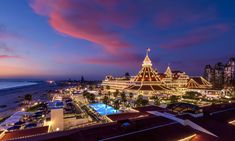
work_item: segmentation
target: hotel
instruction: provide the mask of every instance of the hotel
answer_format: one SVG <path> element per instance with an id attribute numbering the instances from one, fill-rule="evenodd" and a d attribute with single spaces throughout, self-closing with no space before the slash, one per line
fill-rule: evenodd
<path id="1" fill-rule="evenodd" d="M 142 67 L 138 74 L 129 78 L 123 77 L 116 78 L 110 75 L 106 76 L 105 80 L 101 84 L 104 88 L 108 88 L 111 92 L 117 91 L 115 90 L 123 91 L 136 94 L 148 95 L 163 94 L 183 94 L 187 91 L 196 91 L 201 93 L 205 93 L 214 92 L 212 89 L 212 84 L 202 77 L 200 76 L 195 77 L 191 77 L 184 72 L 178 71 L 172 71 L 169 65 L 164 73 L 160 73 L 153 69 L 151 60 L 149 56 L 150 49 L 148 49 L 146 53 L 146 55 L 142 64 Z"/>

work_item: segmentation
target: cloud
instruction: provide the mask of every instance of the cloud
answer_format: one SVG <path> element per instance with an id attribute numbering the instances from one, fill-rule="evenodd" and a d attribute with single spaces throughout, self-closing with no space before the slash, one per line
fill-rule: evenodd
<path id="1" fill-rule="evenodd" d="M 110 58 L 98 57 L 90 57 L 82 58 L 80 61 L 80 63 L 91 64 L 108 65 L 118 66 L 118 67 L 122 68 L 126 68 L 135 67 L 139 65 L 140 65 L 141 61 L 139 60 L 141 59 L 136 56 L 137 57 L 132 57 L 125 56 L 121 57 L 117 57 L 115 58 L 109 57 Z"/>
<path id="2" fill-rule="evenodd" d="M 0 42 L 0 51 L 2 52 L 9 53 L 13 52 L 13 49 L 9 47 L 4 43 Z"/>
<path id="3" fill-rule="evenodd" d="M 154 44 L 156 44 L 156 35 L 159 33 L 152 33 L 159 29 L 169 29 L 173 27 L 186 26 L 182 32 L 178 32 L 179 36 L 170 38 L 166 43 L 161 43 L 159 47 L 166 48 L 183 48 L 195 46 L 215 39 L 228 30 L 227 26 L 222 24 L 212 25 L 208 25 L 217 19 L 217 13 L 216 8 L 202 1 L 190 2 L 183 0 L 180 2 L 148 0 L 149 1 L 123 0 L 83 0 L 79 1 L 73 0 L 31 0 L 30 5 L 37 14 L 47 17 L 48 21 L 52 28 L 60 34 L 78 39 L 86 40 L 100 46 L 103 50 L 103 56 L 88 56 L 77 59 L 70 59 L 72 63 L 77 63 L 100 64 L 104 65 L 127 66 L 136 61 L 139 57 L 133 51 L 141 47 L 139 45 L 133 46 L 133 42 L 138 43 L 137 39 L 133 39 L 126 40 L 124 35 L 128 35 L 128 38 L 136 33 L 140 34 L 142 42 L 145 42 L 146 37 L 147 39 L 154 38 Z M 56 58 L 57 62 L 65 64 L 64 59 Z M 146 26 L 153 28 L 151 29 L 143 28 Z M 206 27 L 199 27 L 202 25 L 207 25 Z M 163 40 L 167 37 L 162 36 Z M 153 27 L 148 26 L 154 24 Z M 175 34 L 174 30 L 172 33 Z"/>
<path id="4" fill-rule="evenodd" d="M 228 31 L 229 29 L 228 25 L 224 24 L 214 24 L 216 25 L 212 25 L 200 28 L 194 29 L 191 31 L 183 35 L 175 37 L 172 39 L 168 39 L 170 40 L 166 43 L 163 43 L 159 46 L 162 48 L 175 49 L 180 48 L 184 48 L 196 46 L 207 42 L 215 39 L 221 36 L 223 33 Z"/>
<path id="5" fill-rule="evenodd" d="M 122 11 L 118 11 L 118 7 L 120 3 L 115 1 L 113 2 L 97 0 L 85 1 L 61 0 L 56 0 L 56 2 L 52 0 L 31 0 L 31 6 L 35 12 L 41 15 L 48 16 L 49 24 L 58 32 L 75 38 L 82 39 L 92 42 L 99 45 L 106 51 L 113 54 L 117 54 L 121 52 L 127 48 L 132 48 L 131 44 L 126 41 L 115 29 L 120 30 L 130 27 L 135 21 L 135 10 L 129 7 L 122 7 Z"/>
<path id="6" fill-rule="evenodd" d="M 24 58 L 20 56 L 6 55 L 0 55 L 0 59 L 22 59 Z"/>
<path id="7" fill-rule="evenodd" d="M 127 53 L 124 53 L 117 56 L 108 55 L 104 56 L 95 56 L 91 57 L 87 56 L 65 56 L 61 57 L 61 55 L 54 57 L 54 61 L 59 64 L 92 64 L 110 66 L 117 66 L 121 68 L 129 68 L 135 66 L 140 66 L 144 58 L 144 57 L 138 54 L 132 53 L 131 54 Z M 65 58 L 67 59 L 62 59 Z"/>

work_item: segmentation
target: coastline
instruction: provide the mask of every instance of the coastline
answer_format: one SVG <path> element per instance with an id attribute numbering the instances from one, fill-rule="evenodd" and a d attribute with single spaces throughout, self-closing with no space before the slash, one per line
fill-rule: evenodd
<path id="1" fill-rule="evenodd" d="M 33 98 L 33 100 L 41 99 L 43 98 L 43 95 L 47 94 L 49 90 L 54 90 L 58 88 L 59 87 L 55 85 L 51 85 L 45 82 L 41 82 L 34 85 L 30 85 L 19 87 L 12 88 L 6 89 L 1 89 L 0 92 L 0 105 L 6 105 L 6 107 L 2 108 L 0 108 L 0 117 L 4 117 L 10 115 L 15 112 L 15 111 L 20 110 L 18 105 L 20 104 L 19 98 L 17 97 L 24 97 L 25 94 L 32 94 Z M 45 101 L 48 99 L 42 99 L 45 100 Z"/>
<path id="2" fill-rule="evenodd" d="M 0 87 L 0 91 L 3 90 L 7 90 L 11 89 L 22 88 L 23 87 L 35 85 L 40 84 L 37 82 L 24 82 L 24 84 L 20 84 L 13 86 Z M 1 81 L 0 84 L 1 86 Z"/>

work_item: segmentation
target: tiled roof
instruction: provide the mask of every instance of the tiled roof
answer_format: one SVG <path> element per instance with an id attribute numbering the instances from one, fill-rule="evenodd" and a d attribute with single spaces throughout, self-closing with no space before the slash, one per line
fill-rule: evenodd
<path id="1" fill-rule="evenodd" d="M 134 113 L 123 113 L 119 114 L 109 115 L 107 117 L 114 121 L 124 120 L 128 119 L 132 119 L 144 117 L 149 116 L 149 114 L 148 113 L 136 112 Z"/>
<path id="2" fill-rule="evenodd" d="M 140 86 L 132 85 L 127 88 L 127 89 L 131 90 L 144 91 L 158 91 L 171 90 L 163 85 L 142 85 Z"/>
<path id="3" fill-rule="evenodd" d="M 20 130 L 8 132 L 6 132 L 2 139 L 0 139 L 1 140 L 9 140 L 25 137 L 35 135 L 44 134 L 42 133 L 47 133 L 48 131 L 48 126 L 43 126 L 45 127 L 40 127 L 29 129 Z"/>
<path id="4" fill-rule="evenodd" d="M 52 133 L 35 137 L 28 138 L 28 140 L 32 140 L 36 139 L 39 140 L 58 141 L 62 141 L 66 140 L 75 141 L 77 140 L 82 141 L 107 140 L 114 141 L 130 141 L 132 140 L 139 141 L 170 140 L 177 140 L 185 138 L 194 135 L 191 141 L 234 141 L 235 139 L 235 133 L 234 135 L 235 128 L 233 125 L 229 125 L 227 121 L 232 117 L 235 118 L 235 110 L 224 111 L 224 112 L 212 115 L 205 114 L 207 115 L 198 118 L 194 118 L 190 116 L 176 116 L 184 119 L 188 119 L 197 124 L 203 128 L 213 133 L 219 137 L 214 137 L 204 133 L 197 131 L 193 129 L 188 126 L 184 126 L 176 122 L 166 118 L 159 116 L 150 115 L 145 117 L 138 117 L 140 113 L 140 115 L 145 115 L 147 111 L 159 111 L 164 112 L 165 109 L 155 106 L 148 106 L 144 107 L 135 108 L 141 112 L 132 114 L 120 114 L 120 117 L 118 119 L 118 115 L 111 117 L 118 120 L 115 122 L 87 127 L 83 128 L 79 128 L 67 131 L 59 132 Z M 124 122 L 128 122 L 130 124 L 126 127 L 122 126 Z M 227 110 L 223 108 L 219 109 L 217 105 L 217 107 L 211 106 L 218 110 Z M 231 108 L 232 104 L 230 106 L 226 105 L 227 108 Z M 215 110 L 211 112 L 216 112 Z M 119 120 L 123 120 L 122 122 Z M 208 109 L 209 107 L 205 108 Z"/>

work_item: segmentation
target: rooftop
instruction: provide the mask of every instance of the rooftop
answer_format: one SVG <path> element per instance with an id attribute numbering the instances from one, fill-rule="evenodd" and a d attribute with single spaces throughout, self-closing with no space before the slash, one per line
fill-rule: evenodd
<path id="1" fill-rule="evenodd" d="M 233 104 L 230 104 L 217 106 L 205 107 L 205 114 L 203 117 L 195 118 L 188 115 L 183 115 L 181 116 L 175 115 L 175 117 L 183 120 L 187 119 L 198 125 L 208 131 L 216 135 L 217 137 L 207 134 L 206 133 L 195 129 L 189 126 L 183 125 L 175 120 L 159 115 L 153 115 L 147 112 L 152 111 L 157 111 L 163 113 L 167 110 L 156 106 L 150 106 L 135 108 L 140 112 L 134 113 L 125 113 L 114 115 L 107 116 L 114 121 L 114 122 L 87 127 L 74 129 L 61 132 L 56 132 L 43 135 L 28 138 L 28 140 L 45 140 L 54 141 L 73 140 L 86 141 L 101 140 L 105 141 L 107 140 L 118 141 L 133 140 L 137 141 L 148 140 L 177 140 L 184 139 L 188 137 L 193 141 L 199 141 L 204 140 L 208 141 L 217 140 L 234 140 L 235 136 L 233 132 L 235 131 L 234 125 L 229 124 L 227 121 L 234 120 L 235 116 L 235 108 Z"/>

